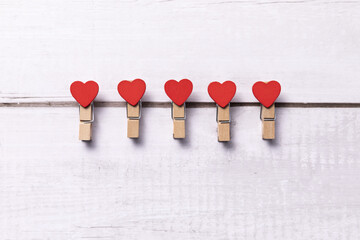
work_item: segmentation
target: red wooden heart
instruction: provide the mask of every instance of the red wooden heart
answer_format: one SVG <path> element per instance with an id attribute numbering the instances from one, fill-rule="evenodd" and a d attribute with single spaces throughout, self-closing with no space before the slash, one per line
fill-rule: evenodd
<path id="1" fill-rule="evenodd" d="M 271 81 L 266 83 L 264 82 L 259 82 L 261 81 L 257 82 L 253 85 L 252 90 L 254 95 L 261 104 L 268 108 L 268 107 L 272 106 L 275 101 L 280 94 L 281 90 L 281 85 L 276 81 Z"/>
<path id="2" fill-rule="evenodd" d="M 146 89 L 146 85 L 144 81 L 141 79 L 136 79 L 132 81 L 122 80 L 118 85 L 118 91 L 121 97 L 126 101 L 133 106 L 137 105 L 137 104 L 140 100 L 144 94 Z"/>
<path id="3" fill-rule="evenodd" d="M 182 80 L 178 82 L 174 80 L 170 80 L 166 82 L 164 86 L 166 94 L 173 102 L 179 106 L 181 106 L 188 98 L 191 94 L 192 93 L 193 85 L 191 81 L 187 79 L 182 79 Z"/>
<path id="4" fill-rule="evenodd" d="M 208 92 L 210 96 L 219 106 L 223 108 L 227 106 L 234 96 L 236 92 L 236 86 L 234 82 L 230 81 L 226 81 L 223 83 L 215 82 L 211 82 L 208 87 Z"/>
<path id="5" fill-rule="evenodd" d="M 81 106 L 85 107 L 89 106 L 92 101 L 94 100 L 98 93 L 99 89 L 99 88 L 98 84 L 94 81 L 89 81 L 85 83 L 84 83 L 80 81 L 76 81 L 71 84 L 70 89 L 72 95 L 75 99 Z"/>

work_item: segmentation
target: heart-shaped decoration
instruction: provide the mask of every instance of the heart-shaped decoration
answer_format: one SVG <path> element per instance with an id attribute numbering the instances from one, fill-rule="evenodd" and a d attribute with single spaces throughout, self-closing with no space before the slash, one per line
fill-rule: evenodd
<path id="1" fill-rule="evenodd" d="M 99 90 L 99 88 L 98 84 L 94 81 L 89 81 L 85 83 L 84 83 L 80 81 L 76 81 L 71 84 L 70 89 L 72 95 L 75 99 L 81 106 L 86 107 L 90 105 L 97 95 Z"/>
<path id="2" fill-rule="evenodd" d="M 121 97 L 127 102 L 133 106 L 136 106 L 144 94 L 146 89 L 146 85 L 144 81 L 141 79 L 136 79 L 132 81 L 122 80 L 118 85 L 118 91 Z"/>
<path id="3" fill-rule="evenodd" d="M 234 82 L 230 81 L 226 81 L 223 83 L 215 82 L 211 82 L 208 87 L 208 92 L 210 96 L 219 106 L 223 108 L 227 106 L 234 96 L 236 92 L 236 86 Z"/>
<path id="4" fill-rule="evenodd" d="M 259 81 L 254 84 L 252 88 L 253 93 L 256 98 L 261 104 L 267 108 L 268 108 L 273 105 L 273 104 L 277 98 L 280 94 L 281 90 L 281 85 L 276 81 L 271 81 L 266 83 L 264 82 Z"/>
<path id="5" fill-rule="evenodd" d="M 178 82 L 174 80 L 170 80 L 165 83 L 164 87 L 167 95 L 176 105 L 181 106 L 188 98 L 191 94 L 193 89 L 193 85 L 191 81 L 187 79 L 182 79 L 182 80 Z"/>

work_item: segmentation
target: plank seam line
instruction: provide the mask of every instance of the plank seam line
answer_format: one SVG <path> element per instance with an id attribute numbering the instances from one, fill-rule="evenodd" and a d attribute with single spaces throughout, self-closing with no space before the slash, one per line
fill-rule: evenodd
<path id="1" fill-rule="evenodd" d="M 360 103 L 307 103 L 295 102 L 291 103 L 281 102 L 276 102 L 276 107 L 287 108 L 360 108 Z M 79 104 L 71 100 L 66 102 L 40 102 L 4 103 L 0 103 L 0 107 L 75 107 Z M 214 102 L 186 102 L 186 107 L 191 108 L 212 108 L 216 106 Z M 148 108 L 171 108 L 171 102 L 142 102 L 142 106 Z M 107 102 L 95 101 L 94 103 L 95 107 L 124 107 L 126 106 L 125 102 Z M 261 103 L 251 102 L 231 102 L 231 107 L 259 107 Z"/>

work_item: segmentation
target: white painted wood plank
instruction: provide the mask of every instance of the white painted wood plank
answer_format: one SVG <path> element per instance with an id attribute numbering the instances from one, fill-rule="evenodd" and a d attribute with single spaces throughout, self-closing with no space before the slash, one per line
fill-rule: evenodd
<path id="1" fill-rule="evenodd" d="M 293 239 L 360 239 L 360 200 L 359 129 L 360 109 L 286 108 L 277 108 L 277 140 L 272 143 L 261 140 L 261 122 L 259 118 L 259 107 L 232 107 L 232 142 L 228 145 L 217 142 L 215 108 L 188 108 L 187 140 L 183 142 L 172 139 L 172 125 L 169 108 L 144 108 L 141 123 L 141 140 L 135 141 L 126 138 L 126 123 L 125 108 L 95 108 L 96 120 L 94 127 L 94 141 L 90 144 L 78 142 L 78 109 L 74 107 L 62 108 L 0 108 L 0 239 L 50 239 L 55 240 L 72 239 L 167 239 L 181 240 L 186 239 L 216 240 L 221 239 Z"/>
<path id="2" fill-rule="evenodd" d="M 0 102 L 53 101 L 72 101 L 68 88 L 72 81 L 94 79 L 100 83 L 99 101 L 121 101 L 115 89 L 118 82 L 124 79 L 144 78 L 149 86 L 144 101 L 169 101 L 163 90 L 163 83 L 169 79 L 190 78 L 194 83 L 194 92 L 189 101 L 211 102 L 206 90 L 209 82 L 216 81 L 233 80 L 238 85 L 238 93 L 233 101 L 246 102 L 255 101 L 251 92 L 251 86 L 255 81 L 276 79 L 283 84 L 283 93 L 278 101 L 287 102 L 360 102 L 359 88 L 360 36 L 360 2 L 320 0 L 310 1 L 259 1 L 180 0 L 168 1 L 146 0 L 139 1 L 89 0 L 26 0 L 0 0 L 0 77 Z"/>

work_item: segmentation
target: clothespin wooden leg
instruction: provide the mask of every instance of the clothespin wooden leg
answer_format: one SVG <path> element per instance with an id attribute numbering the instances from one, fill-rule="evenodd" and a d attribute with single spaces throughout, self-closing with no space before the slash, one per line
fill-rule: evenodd
<path id="1" fill-rule="evenodd" d="M 90 104 L 89 106 L 85 108 L 80 105 L 79 113 L 80 117 L 79 132 L 79 140 L 86 141 L 91 141 L 92 137 L 92 130 L 93 114 L 94 109 L 93 108 L 93 104 Z"/>
<path id="2" fill-rule="evenodd" d="M 184 139 L 185 137 L 185 102 L 183 105 L 179 106 L 174 103 L 172 103 L 172 109 L 173 127 L 173 138 L 176 139 Z"/>
<path id="3" fill-rule="evenodd" d="M 275 139 L 275 104 L 273 104 L 273 105 L 268 108 L 267 108 L 262 105 L 261 106 L 261 111 L 262 129 L 262 138 L 268 140 L 266 139 L 272 140 L 270 139 Z"/>
<path id="4" fill-rule="evenodd" d="M 140 103 L 141 105 L 140 101 L 137 105 L 133 106 L 132 105 L 127 103 L 127 119 L 128 117 L 127 134 L 128 138 L 139 138 L 139 131 L 140 115 L 141 117 L 140 110 Z"/>
<path id="5" fill-rule="evenodd" d="M 217 112 L 218 132 L 218 141 L 221 142 L 225 142 L 230 141 L 231 137 L 230 136 L 230 104 L 229 104 L 224 108 L 223 108 L 217 105 Z"/>

